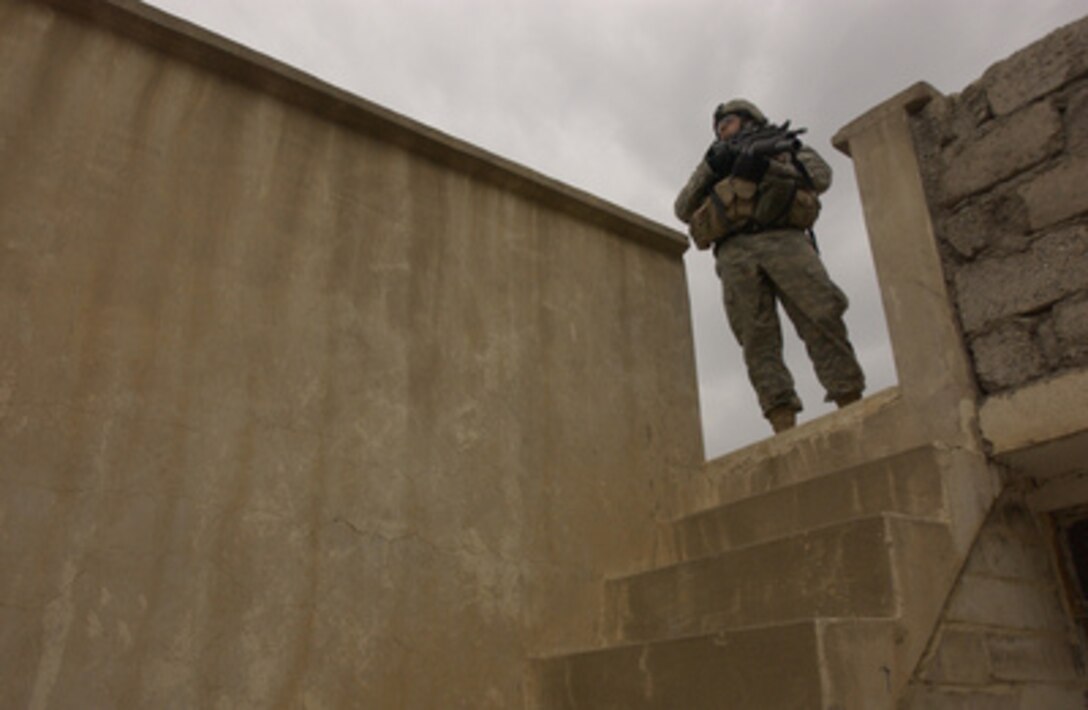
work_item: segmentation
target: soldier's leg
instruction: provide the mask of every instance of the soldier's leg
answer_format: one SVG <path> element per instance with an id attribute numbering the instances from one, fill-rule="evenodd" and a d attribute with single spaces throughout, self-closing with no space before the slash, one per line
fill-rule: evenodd
<path id="1" fill-rule="evenodd" d="M 865 386 L 864 376 L 849 339 L 843 315 L 848 305 L 847 297 L 832 281 L 806 235 L 795 230 L 773 235 L 773 250 L 764 256 L 764 263 L 787 313 L 804 343 L 819 380 L 826 390 L 829 401 L 847 400 L 860 395 Z"/>
<path id="2" fill-rule="evenodd" d="M 725 310 L 730 327 L 742 349 L 750 381 L 756 391 L 763 414 L 782 408 L 795 412 L 801 410 L 801 403 L 795 392 L 793 380 L 783 360 L 781 329 L 776 309 L 774 287 L 761 268 L 750 246 L 756 237 L 741 236 L 726 242 L 718 251 L 716 262 L 717 273 L 722 282 Z"/>

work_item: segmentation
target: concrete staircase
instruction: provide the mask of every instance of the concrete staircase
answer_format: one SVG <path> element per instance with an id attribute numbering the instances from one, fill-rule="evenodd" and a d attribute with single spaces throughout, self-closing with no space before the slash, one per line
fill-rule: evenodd
<path id="1" fill-rule="evenodd" d="M 535 707 L 574 709 L 824 708 L 835 709 L 894 707 L 920 658 L 990 501 L 964 502 L 955 479 L 973 475 L 961 452 L 934 445 L 922 445 L 843 466 L 811 477 L 781 476 L 782 462 L 770 455 L 759 466 L 771 482 L 745 494 L 720 485 L 716 504 L 682 516 L 667 525 L 663 533 L 672 556 L 666 565 L 607 581 L 603 648 L 539 659 L 535 664 Z M 797 456 L 797 450 L 786 447 L 778 458 Z"/>

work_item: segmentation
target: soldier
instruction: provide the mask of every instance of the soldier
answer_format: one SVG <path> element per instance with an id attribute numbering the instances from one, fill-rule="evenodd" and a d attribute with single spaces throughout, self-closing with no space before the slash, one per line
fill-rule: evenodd
<path id="1" fill-rule="evenodd" d="M 796 426 L 796 414 L 803 408 L 782 355 L 782 336 L 775 303 L 780 302 L 799 333 L 829 400 L 842 407 L 861 398 L 865 379 L 851 346 L 843 316 L 848 304 L 846 296 L 830 279 L 816 251 L 811 229 L 820 208 L 817 196 L 830 186 L 831 170 L 826 161 L 796 138 L 802 132 L 772 125 L 754 104 L 739 98 L 718 106 L 712 117 L 716 139 L 675 201 L 676 216 L 689 226 L 693 239 L 700 248 L 713 248 L 729 326 L 741 346 L 751 382 L 759 398 L 761 409 L 776 433 Z"/>

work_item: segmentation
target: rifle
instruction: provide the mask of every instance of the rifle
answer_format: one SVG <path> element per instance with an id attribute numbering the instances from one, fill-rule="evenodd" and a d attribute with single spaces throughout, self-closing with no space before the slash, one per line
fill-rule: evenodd
<path id="1" fill-rule="evenodd" d="M 751 155 L 769 156 L 785 152 L 795 153 L 802 146 L 798 136 L 806 132 L 806 128 L 791 129 L 789 119 L 781 125 L 770 124 L 751 132 L 742 132 L 728 140 L 736 143 L 736 152 Z"/>
<path id="2" fill-rule="evenodd" d="M 764 158 L 785 152 L 794 153 L 799 150 L 802 144 L 798 136 L 806 132 L 805 128 L 791 129 L 789 120 L 780 125 L 770 124 L 753 129 L 743 131 L 725 140 L 716 140 L 707 151 L 706 162 L 720 178 L 730 174 L 738 157 L 743 156 Z"/>

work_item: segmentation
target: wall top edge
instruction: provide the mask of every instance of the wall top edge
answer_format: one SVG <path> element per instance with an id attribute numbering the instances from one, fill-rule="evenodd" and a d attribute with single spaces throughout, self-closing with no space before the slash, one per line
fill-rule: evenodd
<path id="1" fill-rule="evenodd" d="M 137 0 L 23 0 L 46 4 L 161 52 L 233 80 L 325 118 L 393 144 L 449 168 L 506 189 L 658 251 L 678 257 L 689 248 L 686 235 L 602 199 L 489 152 L 322 81 L 306 73 Z"/>
<path id="2" fill-rule="evenodd" d="M 724 472 L 743 467 L 740 463 L 753 460 L 764 461 L 794 450 L 803 442 L 814 440 L 822 441 L 833 435 L 848 435 L 859 429 L 859 425 L 879 413 L 897 406 L 902 398 L 900 386 L 894 385 L 866 396 L 855 405 L 845 409 L 833 411 L 804 423 L 782 435 L 770 435 L 766 438 L 752 443 L 707 462 L 707 468 L 719 468 Z"/>
<path id="3" fill-rule="evenodd" d="M 1061 373 L 1045 380 L 1034 382 L 1017 389 L 988 397 L 980 406 L 979 421 L 982 435 L 989 443 L 995 455 L 1010 453 L 1067 437 L 1077 435 L 1088 438 L 1088 374 L 1088 368 Z"/>
<path id="4" fill-rule="evenodd" d="M 849 156 L 851 140 L 874 126 L 884 122 L 891 116 L 904 113 L 911 114 L 918 112 L 932 100 L 944 98 L 942 94 L 927 82 L 918 82 L 865 112 L 843 127 L 832 137 L 832 145 L 841 152 Z"/>

